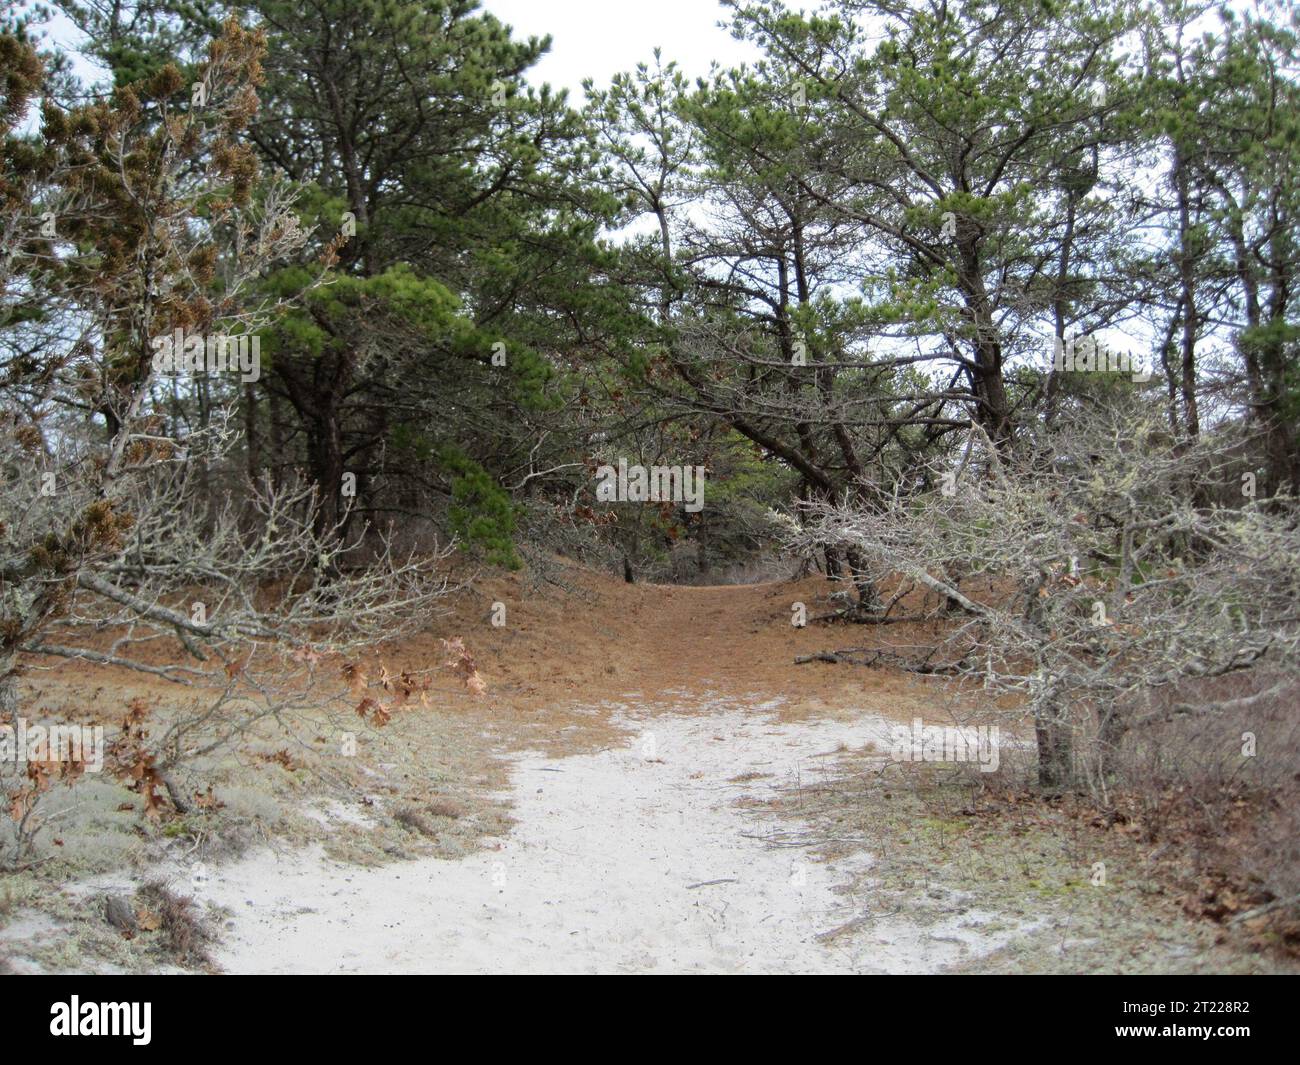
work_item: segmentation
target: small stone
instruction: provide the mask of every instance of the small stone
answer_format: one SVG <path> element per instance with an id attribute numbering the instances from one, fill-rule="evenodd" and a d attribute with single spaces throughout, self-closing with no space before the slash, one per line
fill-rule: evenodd
<path id="1" fill-rule="evenodd" d="M 122 896 L 107 896 L 105 902 L 105 917 L 108 923 L 119 930 L 127 937 L 133 936 L 138 930 L 136 918 L 132 908 L 128 900 Z"/>

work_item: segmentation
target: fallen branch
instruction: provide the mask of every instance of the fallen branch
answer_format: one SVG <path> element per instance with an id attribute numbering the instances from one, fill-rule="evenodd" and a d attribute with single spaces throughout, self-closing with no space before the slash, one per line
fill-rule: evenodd
<path id="1" fill-rule="evenodd" d="M 1227 921 L 1228 925 L 1236 925 L 1267 914 L 1277 909 L 1288 907 L 1300 903 L 1300 893 L 1287 898 L 1275 900 L 1269 903 L 1234 916 Z"/>
<path id="2" fill-rule="evenodd" d="M 881 625 L 935 621 L 938 616 L 932 614 L 891 616 L 876 614 L 865 614 L 858 610 L 850 608 L 815 616 L 809 619 L 809 623 L 836 622 L 845 622 L 853 624 Z"/>
<path id="3" fill-rule="evenodd" d="M 965 658 L 952 663 L 933 665 L 929 662 L 929 657 L 918 663 L 883 649 L 850 648 L 840 650 L 819 652 L 794 657 L 794 664 L 804 664 L 815 661 L 833 664 L 849 664 L 874 668 L 882 662 L 900 669 L 922 675 L 956 675 L 966 672 Z M 853 656 L 868 656 L 863 658 Z"/>

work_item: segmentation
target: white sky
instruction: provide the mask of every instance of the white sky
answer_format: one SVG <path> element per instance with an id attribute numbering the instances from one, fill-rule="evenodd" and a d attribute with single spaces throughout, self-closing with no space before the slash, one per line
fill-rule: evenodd
<path id="1" fill-rule="evenodd" d="M 483 8 L 514 28 L 516 37 L 552 35 L 552 49 L 528 74 L 527 80 L 536 86 L 548 81 L 554 88 L 568 88 L 571 105 L 580 106 L 583 101 L 581 82 L 589 76 L 602 88 L 618 72 L 633 70 L 638 62 L 652 63 L 654 47 L 661 46 L 664 61 L 675 60 L 689 79 L 705 75 L 714 59 L 724 68 L 755 59 L 759 52 L 748 43 L 735 40 L 727 29 L 717 26 L 729 14 L 716 0 L 482 0 Z"/>
<path id="2" fill-rule="evenodd" d="M 633 70 L 638 62 L 652 62 L 654 47 L 662 48 L 664 61 L 675 60 L 689 78 L 706 75 L 713 60 L 725 68 L 758 58 L 758 51 L 747 43 L 735 40 L 719 23 L 728 13 L 716 0 L 480 0 L 482 8 L 513 28 L 517 37 L 552 35 L 551 51 L 528 73 L 527 80 L 536 86 L 548 81 L 553 87 L 568 89 L 573 107 L 583 103 L 582 80 L 590 76 L 601 87 L 616 73 Z M 45 27 L 53 40 L 67 47 L 75 45 L 79 35 L 61 12 L 55 12 Z M 95 69 L 74 55 L 78 73 L 93 80 Z M 17 4 L 19 10 L 30 8 L 30 1 Z"/>

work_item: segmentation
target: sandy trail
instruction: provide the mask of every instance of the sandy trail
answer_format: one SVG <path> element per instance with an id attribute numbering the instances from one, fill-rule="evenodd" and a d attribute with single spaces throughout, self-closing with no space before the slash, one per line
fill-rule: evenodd
<path id="1" fill-rule="evenodd" d="M 936 842 L 924 807 L 874 803 L 892 798 L 842 774 L 867 771 L 897 722 L 953 723 L 954 693 L 901 671 L 794 663 L 799 656 L 848 644 L 904 648 L 934 639 L 925 626 L 792 628 L 792 604 L 805 603 L 810 618 L 830 608 L 824 579 L 708 588 L 630 584 L 571 568 L 561 574 L 568 587 L 539 594 L 516 575 L 494 577 L 450 602 L 449 614 L 393 652 L 393 668 L 425 668 L 443 655 L 439 639 L 465 634 L 489 683 L 489 698 L 473 699 L 452 679 L 427 705 L 401 712 L 342 774 L 339 750 L 318 737 L 288 784 L 279 778 L 284 737 L 271 735 L 228 780 L 235 825 L 304 801 L 340 845 L 332 852 L 357 859 L 404 854 L 409 845 L 459 857 L 401 859 L 378 867 L 344 863 L 299 842 L 322 834 L 294 830 L 242 858 L 204 870 L 193 842 L 180 839 L 148 874 L 226 910 L 213 960 L 231 973 L 746 972 L 1120 971 L 1219 971 L 1234 958 L 1210 954 L 1209 935 L 1184 924 L 1176 899 L 1155 907 L 1135 845 L 1069 821 L 1021 817 L 1006 838 L 977 833 L 963 850 L 941 821 Z M 6 924 L 0 950 L 20 972 L 64 971 L 70 906 L 93 925 L 80 971 L 135 971 L 158 960 L 103 944 L 103 894 L 132 895 L 143 876 L 129 861 L 137 831 L 128 812 L 114 831 L 129 837 L 121 868 L 69 885 L 56 916 L 34 908 Z M 51 705 L 157 693 L 100 668 L 77 663 L 38 695 Z M 438 840 L 407 839 L 398 815 L 436 805 L 455 814 L 432 819 Z M 1098 856 L 1113 856 L 1127 894 L 1081 890 Z M 488 606 L 509 603 L 509 625 L 490 626 Z M 328 786 L 301 788 L 329 764 Z M 515 823 L 497 836 L 506 804 Z M 818 828 L 791 819 L 801 808 Z"/>
<path id="2" fill-rule="evenodd" d="M 557 760 L 524 753 L 511 773 L 517 825 L 499 848 L 456 861 L 429 859 L 366 869 L 336 864 L 315 850 L 279 857 L 266 850 L 228 867 L 198 894 L 235 912 L 217 961 L 231 972 L 455 972 L 889 972 L 934 970 L 978 944 L 980 915 L 970 914 L 947 926 L 922 930 L 896 918 L 874 919 L 872 901 L 834 890 L 844 878 L 836 865 L 807 861 L 801 848 L 775 847 L 762 837 L 799 829 L 789 821 L 769 822 L 737 801 L 815 778 L 841 742 L 855 748 L 886 736 L 887 721 L 866 715 L 857 722 L 778 723 L 768 707 L 713 706 L 704 713 L 653 715 L 623 708 L 614 712 L 631 737 L 625 746 Z M 817 935 L 866 915 L 870 931 L 824 944 Z"/>

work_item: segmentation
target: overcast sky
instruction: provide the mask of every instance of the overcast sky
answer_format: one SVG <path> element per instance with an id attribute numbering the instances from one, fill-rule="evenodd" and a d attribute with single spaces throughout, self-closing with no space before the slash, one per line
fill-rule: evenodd
<path id="1" fill-rule="evenodd" d="M 758 57 L 753 46 L 733 39 L 728 30 L 717 25 L 728 13 L 715 0 L 484 0 L 483 7 L 502 21 L 514 27 L 517 36 L 552 35 L 552 50 L 527 76 L 532 84 L 547 82 L 557 88 L 568 88 L 573 105 L 582 103 L 582 79 L 592 77 L 599 86 L 607 84 L 614 73 L 634 69 L 638 62 L 651 62 L 654 47 L 660 46 L 665 61 L 674 60 L 690 78 L 706 74 L 713 59 L 726 68 Z"/>
<path id="2" fill-rule="evenodd" d="M 707 74 L 712 61 L 725 68 L 758 58 L 758 50 L 746 42 L 737 41 L 719 22 L 729 21 L 727 10 L 716 0 L 481 0 L 483 8 L 514 28 L 517 37 L 552 35 L 551 51 L 526 76 L 530 82 L 568 89 L 573 106 L 583 103 L 582 81 L 589 76 L 601 87 L 616 73 L 634 69 L 638 62 L 652 62 L 654 47 L 661 47 L 665 61 L 673 59 L 690 79 Z M 62 14 L 56 12 L 46 27 L 52 40 L 66 47 L 74 46 L 79 36 Z M 74 66 L 83 77 L 94 78 L 94 68 L 74 55 Z M 1254 0 L 1233 0 L 1232 7 L 1245 11 L 1254 5 Z M 817 0 L 807 0 L 807 4 L 793 3 L 792 7 L 818 7 Z M 19 10 L 31 7 L 30 0 L 18 3 Z"/>
<path id="3" fill-rule="evenodd" d="M 713 60 L 725 68 L 758 58 L 758 50 L 746 42 L 737 41 L 720 23 L 728 14 L 717 0 L 487 0 L 480 0 L 482 8 L 513 28 L 515 37 L 552 36 L 551 50 L 525 77 L 534 86 L 548 81 L 555 89 L 567 89 L 572 106 L 581 106 L 584 99 L 581 82 L 591 76 L 599 87 L 607 84 L 615 73 L 633 70 L 638 62 L 651 63 L 655 46 L 662 48 L 664 61 L 674 60 L 690 79 L 707 74 Z M 74 52 L 81 36 L 62 13 L 55 11 L 44 27 L 52 42 L 74 51 L 72 61 L 77 74 L 87 81 L 96 81 L 101 72 Z M 17 10 L 31 9 L 31 0 L 22 0 Z"/>

